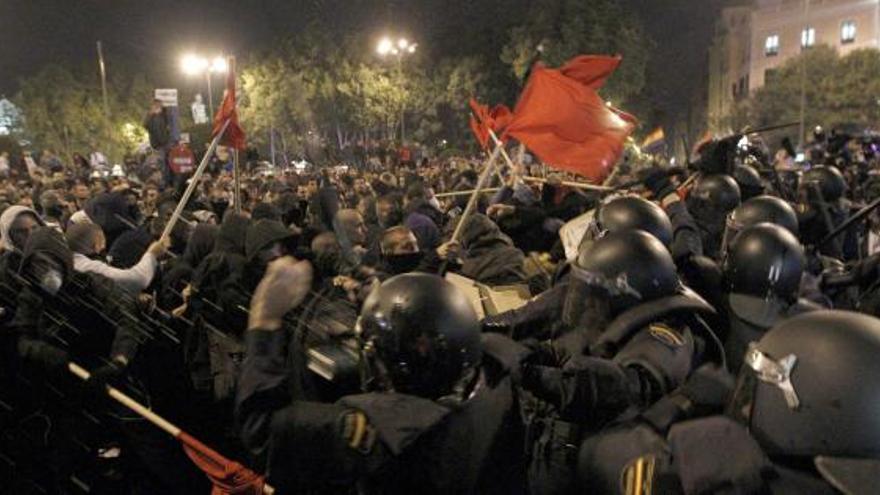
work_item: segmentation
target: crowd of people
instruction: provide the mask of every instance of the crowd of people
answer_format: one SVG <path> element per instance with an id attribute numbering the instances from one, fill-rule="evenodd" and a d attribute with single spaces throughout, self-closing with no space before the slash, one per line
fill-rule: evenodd
<path id="1" fill-rule="evenodd" d="M 231 170 L 216 165 L 199 179 L 179 221 L 170 224 L 188 181 L 168 170 L 166 162 L 151 155 L 116 174 L 81 156 L 71 164 L 48 152 L 39 161 L 8 158 L 0 180 L 0 430 L 0 474 L 9 493 L 209 493 L 210 484 L 175 439 L 107 396 L 108 386 L 121 390 L 222 454 L 251 468 L 279 493 L 871 493 L 880 470 L 880 319 L 880 215 L 854 215 L 880 197 L 880 152 L 875 135 L 851 136 L 817 129 L 801 155 L 787 143 L 775 152 L 755 134 L 703 142 L 688 167 L 673 167 L 629 149 L 603 188 L 582 184 L 543 165 L 515 163 L 498 167 L 470 209 L 468 203 L 486 166 L 478 159 L 360 161 L 357 165 L 302 169 L 243 167 L 239 194 Z M 511 309 L 490 311 L 447 277 L 451 273 L 488 287 L 516 287 L 530 296 Z M 86 382 L 68 372 L 70 362 L 91 371 Z M 261 493 L 256 483 L 234 493 Z"/>

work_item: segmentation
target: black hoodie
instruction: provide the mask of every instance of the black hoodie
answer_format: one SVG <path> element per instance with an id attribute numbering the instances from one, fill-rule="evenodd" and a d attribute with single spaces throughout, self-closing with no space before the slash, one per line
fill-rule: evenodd
<path id="1" fill-rule="evenodd" d="M 65 349 L 81 364 L 100 367 L 107 358 L 122 355 L 130 362 L 134 359 L 142 336 L 133 299 L 121 296 L 117 286 L 110 280 L 94 273 L 80 273 L 73 270 L 72 254 L 61 234 L 48 226 L 34 230 L 24 248 L 21 272 L 27 280 L 27 271 L 33 258 L 40 253 L 48 255 L 60 262 L 64 268 L 64 283 L 57 295 L 49 296 L 33 283 L 26 284 L 18 298 L 18 310 L 11 326 L 20 334 L 39 339 Z"/>
<path id="2" fill-rule="evenodd" d="M 527 277 L 523 269 L 524 256 L 521 250 L 514 247 L 510 238 L 503 234 L 495 223 L 483 214 L 473 214 L 466 222 L 462 230 L 461 241 L 465 253 L 462 265 L 461 274 L 467 277 L 489 285 L 500 285 L 522 283 L 526 281 Z"/>

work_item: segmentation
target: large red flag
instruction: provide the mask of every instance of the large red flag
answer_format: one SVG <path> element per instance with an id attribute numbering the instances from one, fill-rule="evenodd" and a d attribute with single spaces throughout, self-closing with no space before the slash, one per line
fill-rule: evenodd
<path id="1" fill-rule="evenodd" d="M 544 162 L 555 168 L 579 174 L 596 183 L 605 179 L 622 153 L 624 142 L 634 129 L 637 121 L 634 117 L 607 104 L 596 92 L 619 65 L 621 57 L 589 56 L 578 56 L 559 69 L 550 69 L 539 64 L 534 67 L 528 82 L 515 108 L 505 134 L 522 142 Z"/>
<path id="2" fill-rule="evenodd" d="M 228 57 L 228 63 L 227 78 L 225 95 L 221 105 L 214 117 L 212 133 L 212 138 L 216 136 L 222 128 L 225 121 L 229 118 L 230 122 L 223 136 L 220 141 L 220 144 L 240 150 L 244 150 L 246 146 L 245 134 L 239 124 L 236 103 L 235 76 L 235 61 L 234 57 Z"/>

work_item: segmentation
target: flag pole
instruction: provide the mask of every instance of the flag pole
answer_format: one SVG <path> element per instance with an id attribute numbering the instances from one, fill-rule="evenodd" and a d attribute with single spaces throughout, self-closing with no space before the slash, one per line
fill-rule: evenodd
<path id="1" fill-rule="evenodd" d="M 233 193 L 234 209 L 236 214 L 240 215 L 242 211 L 241 196 L 241 176 L 239 156 L 239 149 L 234 147 L 233 158 L 233 177 L 234 189 Z M 236 62 L 234 56 L 227 56 L 227 67 L 230 72 L 228 76 L 231 78 L 233 90 L 234 89 L 236 77 Z M 237 97 L 234 101 L 237 111 Z"/>
<path id="2" fill-rule="evenodd" d="M 106 385 L 106 391 L 109 396 L 121 404 L 133 411 L 170 435 L 178 439 L 191 438 L 188 434 L 178 427 L 114 387 Z M 68 369 L 71 373 L 84 381 L 88 381 L 92 375 L 89 372 L 74 362 L 68 362 Z M 268 495 L 273 495 L 275 491 L 269 484 L 263 484 L 263 494 Z M 200 446 L 205 446 L 197 441 Z"/>
<path id="3" fill-rule="evenodd" d="M 236 147 L 233 154 L 233 171 L 234 193 L 234 210 L 237 215 L 240 215 L 242 211 L 241 198 L 241 177 L 239 159 L 239 151 Z"/>
<path id="4" fill-rule="evenodd" d="M 460 236 L 462 230 L 466 219 L 472 212 L 476 205 L 477 199 L 488 178 L 492 174 L 492 170 L 495 168 L 495 164 L 502 150 L 503 146 L 497 144 L 495 149 L 490 156 L 484 169 L 479 176 L 478 181 L 468 202 L 465 209 L 459 219 L 450 241 L 451 242 L 457 241 Z"/>
<path id="5" fill-rule="evenodd" d="M 166 225 L 159 240 L 165 240 L 170 234 L 174 226 L 179 220 L 183 210 L 189 200 L 206 168 L 211 156 L 215 150 L 219 142 L 226 130 L 231 120 L 227 119 L 216 136 L 215 136 L 198 167 L 191 178 L 186 190 Z"/>

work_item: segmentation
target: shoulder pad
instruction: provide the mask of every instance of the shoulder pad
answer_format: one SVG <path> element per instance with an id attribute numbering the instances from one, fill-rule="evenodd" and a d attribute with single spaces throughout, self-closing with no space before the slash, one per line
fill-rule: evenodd
<path id="1" fill-rule="evenodd" d="M 377 437 L 375 430 L 363 412 L 355 410 L 349 410 L 344 413 L 340 419 L 340 434 L 342 439 L 348 447 L 361 453 L 368 454 L 371 452 Z"/>
<path id="2" fill-rule="evenodd" d="M 591 347 L 591 354 L 602 357 L 612 355 L 637 333 L 648 324 L 661 319 L 666 316 L 677 313 L 692 313 L 710 315 L 716 314 L 715 309 L 705 301 L 697 296 L 688 294 L 667 297 L 641 304 L 624 312 L 613 320 L 602 334 Z"/>
<path id="3" fill-rule="evenodd" d="M 398 455 L 421 436 L 442 421 L 452 410 L 427 399 L 403 394 L 389 393 L 371 393 L 356 395 L 346 396 L 339 400 L 340 404 L 355 409 L 365 415 L 369 423 L 376 431 L 377 437 L 394 455 Z"/>

